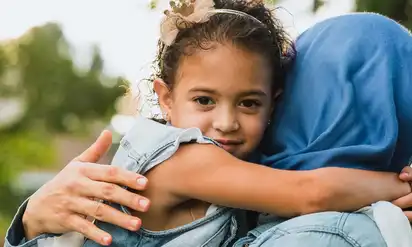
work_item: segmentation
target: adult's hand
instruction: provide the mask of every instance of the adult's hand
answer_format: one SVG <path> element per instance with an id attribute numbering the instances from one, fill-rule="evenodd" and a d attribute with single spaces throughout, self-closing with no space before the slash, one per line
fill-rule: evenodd
<path id="1" fill-rule="evenodd" d="M 399 207 L 403 209 L 405 214 L 408 218 L 411 223 L 412 221 L 412 191 L 411 193 L 398 199 L 393 201 L 392 203 Z M 406 166 L 401 172 L 399 176 L 399 178 L 403 181 L 408 182 L 412 185 L 412 169 L 410 166 Z"/>
<path id="2" fill-rule="evenodd" d="M 30 197 L 22 220 L 25 231 L 26 238 L 31 239 L 44 233 L 64 233 L 72 231 L 76 231 L 102 245 L 107 245 L 111 243 L 111 236 L 97 227 L 85 217 L 89 216 L 101 221 L 108 222 L 133 231 L 138 230 L 141 225 L 140 219 L 123 213 L 99 201 L 99 199 L 116 203 L 126 206 L 135 210 L 145 212 L 149 206 L 148 199 L 126 190 L 120 186 L 124 185 L 136 190 L 144 190 L 147 184 L 147 179 L 141 175 L 113 166 L 96 164 L 111 146 L 112 138 L 110 131 L 104 131 L 91 146 L 71 162 L 50 181 L 43 186 Z"/>

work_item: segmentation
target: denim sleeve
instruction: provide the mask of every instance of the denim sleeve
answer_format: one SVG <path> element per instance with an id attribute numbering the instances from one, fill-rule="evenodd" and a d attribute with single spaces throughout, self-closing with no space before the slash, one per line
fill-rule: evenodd
<path id="1" fill-rule="evenodd" d="M 24 231 L 22 220 L 23 215 L 25 211 L 28 201 L 28 199 L 22 203 L 13 219 L 13 220 L 6 234 L 5 243 L 4 242 L 4 247 L 38 247 L 37 243 L 39 239 L 43 239 L 51 236 L 55 236 L 57 235 L 49 234 L 43 234 L 35 238 L 28 241 L 26 241 Z"/>
<path id="2" fill-rule="evenodd" d="M 134 126 L 125 136 L 121 141 L 120 146 L 113 160 L 112 165 L 121 166 L 126 169 L 137 173 L 144 174 L 148 171 L 169 158 L 175 153 L 181 144 L 186 143 L 191 143 L 210 144 L 219 145 L 209 138 L 203 136 L 201 132 L 198 128 L 194 128 L 182 129 L 158 123 L 154 121 L 140 117 L 137 118 Z"/>

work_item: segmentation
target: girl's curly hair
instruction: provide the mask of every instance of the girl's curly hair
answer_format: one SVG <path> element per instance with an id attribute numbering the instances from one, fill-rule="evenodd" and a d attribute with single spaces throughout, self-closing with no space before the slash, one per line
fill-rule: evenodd
<path id="1" fill-rule="evenodd" d="M 254 17 L 261 22 L 258 22 L 252 18 L 234 14 L 218 14 L 212 15 L 208 21 L 203 23 L 196 23 L 184 25 L 179 24 L 180 29 L 174 42 L 171 46 L 167 46 L 161 41 L 159 41 L 157 54 L 153 66 L 154 71 L 148 81 L 152 82 L 157 78 L 161 78 L 172 89 L 175 82 L 175 78 L 179 63 L 182 57 L 192 54 L 200 49 L 210 49 L 210 43 L 225 43 L 230 42 L 238 47 L 261 55 L 265 57 L 269 63 L 272 70 L 273 93 L 284 88 L 285 76 L 296 53 L 293 43 L 279 20 L 275 18 L 271 10 L 266 7 L 261 1 L 239 0 L 214 0 L 215 5 L 215 9 L 228 9 L 240 11 Z"/>

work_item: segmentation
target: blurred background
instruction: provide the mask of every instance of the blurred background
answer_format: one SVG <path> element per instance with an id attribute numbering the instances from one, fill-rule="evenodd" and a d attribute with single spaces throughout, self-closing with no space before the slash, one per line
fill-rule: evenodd
<path id="1" fill-rule="evenodd" d="M 82 1 L 78 0 L 64 1 L 42 0 L 0 0 L 0 245 L 9 224 L 19 204 L 43 184 L 50 179 L 68 162 L 91 144 L 102 129 L 111 129 L 114 133 L 114 148 L 101 163 L 109 163 L 120 137 L 130 128 L 138 109 L 142 109 L 144 115 L 152 110 L 136 106 L 139 100 L 137 95 L 142 96 L 148 89 L 147 85 L 138 82 L 150 75 L 150 63 L 154 58 L 158 35 L 158 28 L 163 11 L 167 6 L 168 0 L 122 0 L 112 1 L 92 0 Z M 295 37 L 313 24 L 326 18 L 354 11 L 366 11 L 382 13 L 392 18 L 410 29 L 412 25 L 412 2 L 407 0 L 266 0 L 269 5 L 283 7 L 276 10 L 276 14 L 285 24 L 291 36 Z M 125 96 L 129 86 L 134 93 Z"/>

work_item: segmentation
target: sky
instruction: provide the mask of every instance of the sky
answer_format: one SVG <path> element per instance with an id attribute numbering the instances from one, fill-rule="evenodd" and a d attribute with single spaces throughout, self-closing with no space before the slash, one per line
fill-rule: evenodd
<path id="1" fill-rule="evenodd" d="M 0 40 L 4 40 L 18 37 L 34 26 L 43 24 L 50 21 L 58 22 L 63 28 L 64 33 L 73 47 L 75 60 L 79 66 L 86 65 L 90 62 L 91 47 L 94 43 L 99 46 L 106 64 L 105 69 L 108 74 L 124 76 L 132 82 L 137 82 L 149 74 L 150 64 L 154 57 L 157 43 L 159 25 L 163 10 L 169 0 L 160 0 L 161 4 L 157 10 L 149 10 L 148 6 L 149 0 L 118 0 L 114 1 L 102 0 L 72 0 L 68 1 L 44 0 L 0 0 Z M 312 0 L 280 0 L 279 5 L 285 9 L 276 10 L 278 15 L 294 38 L 314 23 L 329 17 L 345 13 L 351 10 L 354 0 L 329 0 L 326 4 L 315 16 L 310 13 Z"/>

